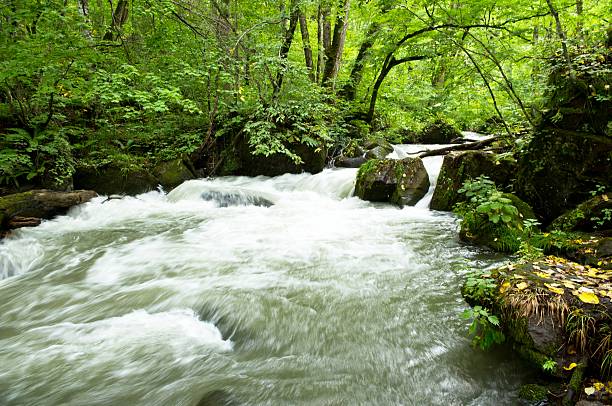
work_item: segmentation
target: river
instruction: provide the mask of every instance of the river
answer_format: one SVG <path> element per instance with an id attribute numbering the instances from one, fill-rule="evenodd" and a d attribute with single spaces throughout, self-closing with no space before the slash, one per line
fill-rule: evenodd
<path id="1" fill-rule="evenodd" d="M 516 405 L 515 391 L 529 374 L 525 366 L 504 349 L 486 352 L 472 349 L 466 335 L 469 322 L 459 317 L 467 306 L 460 296 L 460 285 L 468 268 L 493 266 L 496 260 L 484 251 L 459 244 L 456 219 L 452 214 L 428 211 L 427 200 L 401 210 L 389 205 L 368 203 L 351 196 L 356 169 L 327 169 L 321 173 L 252 178 L 236 177 L 188 181 L 168 194 L 158 191 L 118 200 L 98 198 L 38 227 L 18 230 L 0 245 L 0 405 L 188 405 L 411 405 Z M 433 182 L 442 160 L 426 160 Z M 203 193 L 217 200 L 202 200 Z"/>

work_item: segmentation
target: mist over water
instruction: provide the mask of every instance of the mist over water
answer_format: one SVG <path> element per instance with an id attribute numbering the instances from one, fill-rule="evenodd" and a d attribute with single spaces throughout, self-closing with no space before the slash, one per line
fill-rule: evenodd
<path id="1" fill-rule="evenodd" d="M 170 193 L 154 192 L 118 200 L 98 198 L 36 228 L 21 229 L 0 244 L 0 405 L 196 405 L 203 397 L 210 404 L 257 405 L 394 405 L 488 405 L 517 404 L 513 392 L 526 376 L 524 366 L 502 350 L 483 352 L 471 349 L 466 337 L 468 322 L 458 316 L 467 307 L 458 291 L 468 267 L 494 266 L 494 259 L 472 247 L 461 246 L 456 237 L 457 221 L 452 214 L 429 211 L 426 207 L 397 208 L 389 205 L 373 204 L 351 197 L 356 169 L 327 170 L 322 173 L 252 178 L 238 177 L 188 181 Z M 438 170 L 441 163 L 433 159 L 424 163 Z M 253 199 L 264 199 L 272 205 L 252 205 Z"/>

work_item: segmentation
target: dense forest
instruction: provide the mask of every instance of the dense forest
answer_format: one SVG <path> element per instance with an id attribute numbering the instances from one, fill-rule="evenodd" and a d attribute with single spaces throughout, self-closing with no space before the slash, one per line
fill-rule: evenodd
<path id="1" fill-rule="evenodd" d="M 112 164 L 124 173 L 176 158 L 187 158 L 201 174 L 232 173 L 238 166 L 227 149 L 242 141 L 254 155 L 285 154 L 297 162 L 296 145 L 323 149 L 330 157 L 351 140 L 374 132 L 394 142 L 414 142 L 422 129 L 440 119 L 460 129 L 502 132 L 512 139 L 535 124 L 546 110 L 545 96 L 557 83 L 548 79 L 555 70 L 570 78 L 602 68 L 607 54 L 608 4 L 596 1 L 496 2 L 310 1 L 246 2 L 226 0 L 215 1 L 91 2 L 86 0 L 61 2 L 12 1 L 2 4 L 0 123 L 1 134 L 0 178 L 5 187 L 33 183 L 64 189 L 80 171 Z M 610 90 L 602 87 L 592 89 L 594 100 L 609 99 Z"/>
<path id="2" fill-rule="evenodd" d="M 45 404 L 187 405 L 292 404 L 428 404 L 600 405 L 612 403 L 612 29 L 609 2 L 593 0 L 476 0 L 470 1 L 352 0 L 6 0 L 0 6 L 0 405 Z"/>

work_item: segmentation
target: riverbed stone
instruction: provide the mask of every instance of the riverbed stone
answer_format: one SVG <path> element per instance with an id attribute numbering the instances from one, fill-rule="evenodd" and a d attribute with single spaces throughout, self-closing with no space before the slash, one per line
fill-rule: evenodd
<path id="1" fill-rule="evenodd" d="M 356 178 L 355 195 L 364 200 L 379 202 L 390 202 L 400 206 L 416 204 L 427 192 L 429 185 L 429 180 L 427 172 L 420 158 L 407 158 L 400 160 L 384 159 L 380 160 L 376 159 L 370 160 L 360 168 Z"/>
<path id="2" fill-rule="evenodd" d="M 464 195 L 458 193 L 458 191 L 466 180 L 476 178 L 481 175 L 485 175 L 495 182 L 498 188 L 502 189 L 508 186 L 513 178 L 516 171 L 516 161 L 510 158 L 501 159 L 497 154 L 491 152 L 476 150 L 471 150 L 467 151 L 455 151 L 451 152 L 444 157 L 443 163 L 434 192 L 430 206 L 432 210 L 451 211 L 455 204 L 465 199 Z"/>

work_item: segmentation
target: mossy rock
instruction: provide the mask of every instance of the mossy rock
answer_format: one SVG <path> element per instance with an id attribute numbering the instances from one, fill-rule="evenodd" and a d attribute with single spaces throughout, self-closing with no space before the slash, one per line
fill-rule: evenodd
<path id="1" fill-rule="evenodd" d="M 415 140 L 417 143 L 430 144 L 448 144 L 457 138 L 462 138 L 462 135 L 460 131 L 452 125 L 441 119 L 440 118 L 423 129 L 416 135 Z"/>
<path id="2" fill-rule="evenodd" d="M 498 187 L 503 188 L 508 186 L 513 178 L 516 171 L 516 162 L 510 159 L 498 159 L 498 156 L 494 153 L 482 151 L 454 151 L 445 156 L 430 206 L 432 210 L 451 211 L 455 204 L 466 199 L 463 195 L 458 193 L 458 191 L 468 179 L 474 179 L 481 175 L 485 175 L 495 182 Z"/>
<path id="3" fill-rule="evenodd" d="M 519 159 L 519 167 L 515 189 L 518 195 L 530 204 L 546 225 L 568 210 L 574 208 L 591 197 L 590 192 L 602 186 L 607 190 L 612 190 L 612 138 L 590 134 L 554 128 L 547 128 L 536 132 L 526 151 Z"/>
<path id="4" fill-rule="evenodd" d="M 487 215 L 473 211 L 465 214 L 461 223 L 460 234 L 460 239 L 466 242 L 477 245 L 486 246 L 500 252 L 515 253 L 520 247 L 520 243 L 524 235 L 523 230 L 516 227 L 516 224 L 512 226 L 504 223 L 500 221 L 496 224 L 490 222 Z M 535 219 L 535 214 L 529 205 L 516 196 L 510 193 L 503 193 L 502 197 L 510 200 L 518 211 L 518 222 L 522 223 L 522 221 L 529 219 Z"/>
<path id="5" fill-rule="evenodd" d="M 155 166 L 152 172 L 157 179 L 158 182 L 164 189 L 169 190 L 179 185 L 185 181 L 193 178 L 194 176 L 184 163 L 182 159 L 179 158 L 174 160 L 162 162 Z"/>
<path id="6" fill-rule="evenodd" d="M 159 183 L 158 179 L 148 170 L 143 168 L 121 168 L 110 164 L 103 167 L 95 168 L 78 168 L 74 176 L 74 182 L 75 188 L 94 190 L 102 195 L 123 194 L 135 195 L 156 189 Z"/>
<path id="7" fill-rule="evenodd" d="M 262 155 L 254 155 L 246 137 L 241 137 L 235 146 L 224 151 L 221 153 L 234 158 L 231 166 L 236 169 L 224 175 L 263 176 L 278 176 L 287 173 L 296 173 L 308 172 L 313 174 L 321 172 L 325 168 L 327 156 L 327 149 L 323 147 L 317 147 L 311 146 L 301 143 L 295 143 L 285 146 L 300 158 L 301 162 L 297 163 L 286 154 L 277 153 L 266 156 Z"/>
<path id="8" fill-rule="evenodd" d="M 429 185 L 429 180 L 427 172 L 420 158 L 408 158 L 401 160 L 384 159 L 380 160 L 374 159 L 367 162 L 361 166 L 358 172 L 354 194 L 364 200 L 379 202 L 390 202 L 400 206 L 416 204 L 427 192 Z"/>
<path id="9" fill-rule="evenodd" d="M 486 306 L 495 314 L 500 316 L 501 324 L 505 334 L 516 352 L 536 368 L 541 369 L 545 361 L 556 361 L 556 366 L 549 374 L 569 379 L 575 369 L 585 367 L 585 358 L 599 370 L 603 355 L 612 343 L 605 340 L 610 330 L 612 303 L 608 289 L 612 278 L 612 272 L 582 265 L 559 257 L 550 256 L 534 261 L 520 262 L 501 267 L 491 272 L 489 277 L 495 283 L 484 301 L 464 286 L 462 293 L 470 298 L 470 304 Z"/>
<path id="10" fill-rule="evenodd" d="M 533 402 L 543 401 L 547 399 L 548 395 L 548 389 L 542 385 L 534 384 L 527 384 L 522 386 L 519 390 L 519 396 L 520 398 L 528 401 Z"/>
<path id="11" fill-rule="evenodd" d="M 553 221 L 549 227 L 551 230 L 574 231 L 586 231 L 605 230 L 612 229 L 612 194 L 604 194 L 599 196 L 595 196 L 579 205 L 575 208 L 563 214 Z"/>

